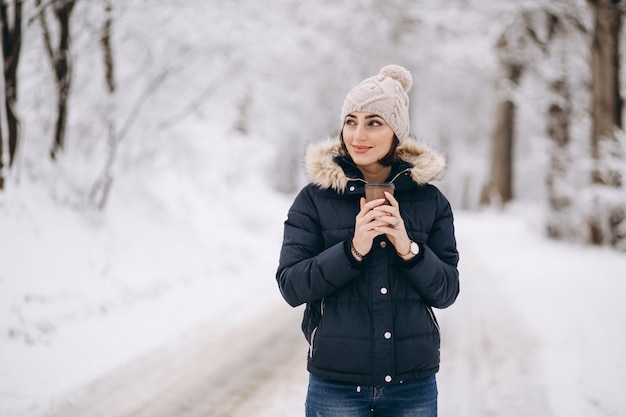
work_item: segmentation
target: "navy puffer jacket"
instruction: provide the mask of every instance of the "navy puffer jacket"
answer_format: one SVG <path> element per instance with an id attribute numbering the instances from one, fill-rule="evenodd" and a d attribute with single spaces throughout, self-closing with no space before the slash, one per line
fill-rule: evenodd
<path id="1" fill-rule="evenodd" d="M 306 158 L 307 168 L 311 181 L 297 196 L 285 220 L 284 239 L 276 277 L 283 297 L 292 307 L 307 303 L 301 327 L 309 344 L 308 370 L 318 377 L 362 385 L 381 385 L 430 376 L 438 371 L 440 339 L 438 326 L 432 307 L 444 308 L 454 303 L 459 291 L 458 260 L 451 207 L 444 195 L 428 182 L 441 177 L 446 160 L 426 146 L 410 139 L 398 147 L 399 162 L 393 165 L 389 180 L 395 184 L 395 193 L 409 238 L 420 245 L 420 254 L 408 262 L 402 260 L 391 243 L 384 235 L 376 238 L 372 249 L 363 262 L 357 262 L 350 253 L 350 244 L 365 182 L 359 170 L 343 153 L 338 139 L 329 139 L 309 147 Z"/>

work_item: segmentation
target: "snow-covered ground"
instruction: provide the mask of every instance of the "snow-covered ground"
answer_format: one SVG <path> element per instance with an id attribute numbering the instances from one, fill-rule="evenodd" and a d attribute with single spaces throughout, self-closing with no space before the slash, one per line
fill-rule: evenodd
<path id="1" fill-rule="evenodd" d="M 626 254 L 599 248 L 577 246 L 547 240 L 541 236 L 541 216 L 528 208 L 516 207 L 504 213 L 457 214 L 458 237 L 461 254 L 462 295 L 452 307 L 439 313 L 443 333 L 442 370 L 439 376 L 442 416 L 603 416 L 626 416 L 626 398 L 622 395 L 626 384 L 626 335 L 623 331 L 626 315 L 626 306 L 623 302 L 626 291 Z"/>
<path id="2" fill-rule="evenodd" d="M 234 138 L 216 150 L 216 144 L 199 141 L 179 142 L 179 155 L 139 170 L 125 170 L 126 181 L 117 182 L 105 212 L 74 208 L 52 197 L 45 183 L 23 181 L 0 196 L 0 417 L 36 416 L 72 391 L 172 341 L 201 324 L 212 321 L 215 333 L 249 321 L 266 309 L 281 305 L 288 311 L 277 290 L 274 275 L 282 234 L 282 223 L 293 197 L 273 192 L 261 175 L 241 175 L 238 165 L 223 164 L 223 160 L 233 160 L 252 143 L 250 138 Z M 602 417 L 626 415 L 626 366 L 624 322 L 626 315 L 626 254 L 604 249 L 547 241 L 541 234 L 541 214 L 519 205 L 502 212 L 456 213 L 461 265 L 462 292 L 456 304 L 439 313 L 443 332 L 442 369 L 439 378 L 441 416 L 507 416 Z M 305 385 L 304 355 L 301 363 L 281 372 L 282 390 L 268 389 L 251 399 L 258 416 L 301 415 Z M 265 172 L 270 166 L 271 152 L 255 147 L 256 157 L 241 162 L 248 172 Z"/>
<path id="3" fill-rule="evenodd" d="M 42 409 L 48 401 L 153 349 L 208 320 L 220 320 L 224 331 L 234 324 L 244 322 L 266 306 L 281 301 L 273 278 L 282 234 L 282 222 L 292 197 L 271 192 L 263 174 L 271 157 L 269 147 L 257 149 L 251 158 L 240 159 L 246 170 L 230 162 L 251 142 L 235 137 L 215 143 L 224 133 L 208 134 L 177 139 L 176 152 L 132 168 L 122 168 L 105 212 L 69 207 L 67 203 L 57 201 L 58 184 L 53 192 L 45 182 L 22 181 L 17 187 L 12 180 L 0 200 L 0 416 L 15 416 L 24 411 Z"/>
<path id="4" fill-rule="evenodd" d="M 36 417 L 101 377 L 172 345 L 184 343 L 195 329 L 209 329 L 214 340 L 278 307 L 294 313 L 280 297 L 274 278 L 284 218 L 294 196 L 274 192 L 299 181 L 293 162 L 306 140 L 337 126 L 332 103 L 340 104 L 350 79 L 378 69 L 383 63 L 405 63 L 414 70 L 414 134 L 432 141 L 451 157 L 446 187 L 454 201 L 475 200 L 488 163 L 486 142 L 492 129 L 490 88 L 495 64 L 492 46 L 516 11 L 542 2 L 414 2 L 421 24 L 412 29 L 397 51 L 370 47 L 387 39 L 387 25 L 377 24 L 380 12 L 355 2 L 317 5 L 312 2 L 278 2 L 270 8 L 260 3 L 158 2 L 147 9 L 144 1 L 114 1 L 119 94 L 103 100 L 98 29 L 103 15 L 86 1 L 76 21 L 76 77 L 67 148 L 54 164 L 47 160 L 54 96 L 36 24 L 29 26 L 21 77 L 20 111 L 25 138 L 14 167 L 0 196 L 0 417 Z M 626 319 L 626 253 L 549 241 L 542 236 L 542 209 L 517 204 L 502 212 L 456 212 L 462 286 L 457 304 L 439 313 L 443 333 L 442 364 L 439 380 L 441 416 L 555 417 L 626 416 L 626 364 L 624 323 Z M 529 74 L 517 94 L 519 110 L 516 180 L 522 199 L 541 201 L 547 152 L 543 111 L 548 80 L 533 80 Z M 276 370 L 273 381 L 249 397 L 236 416 L 289 417 L 302 414 L 307 378 L 303 359 Z M 86 196 L 106 160 L 106 131 L 110 118 L 132 127 L 120 143 L 112 172 L 114 183 L 104 212 L 93 208 Z M 588 71 L 577 39 L 572 39 L 570 75 Z M 342 20 L 346 16 L 373 31 L 354 30 L 347 35 Z M 539 74 L 552 74 L 552 61 L 534 61 Z M 573 101 L 586 110 L 585 91 L 582 87 Z M 588 132 L 587 117 L 578 117 L 579 130 Z M 231 132 L 240 121 L 249 137 Z M 326 68 L 311 78 L 311 70 L 322 62 Z M 585 2 L 576 0 L 582 17 Z"/>
<path id="5" fill-rule="evenodd" d="M 623 352 L 626 336 L 623 331 L 626 306 L 621 301 L 626 294 L 626 255 L 605 249 L 576 246 L 547 240 L 541 237 L 539 217 L 517 206 L 504 213 L 456 213 L 456 220 L 461 260 L 462 293 L 454 306 L 437 313 L 443 333 L 441 370 L 438 376 L 440 417 L 482 417 L 486 416 L 507 417 L 595 417 L 626 416 L 626 398 L 622 395 L 626 382 L 626 356 Z M 285 417 L 303 415 L 303 402 L 306 391 L 306 375 L 300 367 L 285 375 L 280 375 L 276 383 L 253 398 L 253 406 L 235 417 L 244 417 L 249 410 L 262 417 Z"/>

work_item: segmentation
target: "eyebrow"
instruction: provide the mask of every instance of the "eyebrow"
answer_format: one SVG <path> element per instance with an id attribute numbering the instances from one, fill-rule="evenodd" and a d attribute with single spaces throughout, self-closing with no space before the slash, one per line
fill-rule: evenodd
<path id="1" fill-rule="evenodd" d="M 365 115 L 365 119 L 378 118 L 383 118 L 380 116 L 375 114 L 371 114 L 366 116 Z M 350 117 L 355 118 L 357 117 L 351 113 L 346 116 L 346 117 Z"/>

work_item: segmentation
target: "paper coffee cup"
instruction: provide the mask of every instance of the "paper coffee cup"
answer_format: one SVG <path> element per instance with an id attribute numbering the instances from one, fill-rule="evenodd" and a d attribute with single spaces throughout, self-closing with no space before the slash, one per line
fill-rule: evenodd
<path id="1" fill-rule="evenodd" d="M 365 197 L 367 202 L 377 199 L 384 198 L 386 199 L 384 193 L 386 191 L 393 195 L 394 194 L 395 186 L 393 183 L 365 183 Z M 387 200 L 385 204 L 390 204 Z"/>

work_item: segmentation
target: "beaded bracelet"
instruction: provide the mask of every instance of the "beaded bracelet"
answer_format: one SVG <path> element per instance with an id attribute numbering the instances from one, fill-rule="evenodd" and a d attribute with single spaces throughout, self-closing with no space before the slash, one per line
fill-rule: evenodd
<path id="1" fill-rule="evenodd" d="M 353 240 L 351 240 L 350 247 L 352 253 L 355 257 L 357 261 L 362 261 L 365 256 L 357 251 L 355 247 L 354 248 Z"/>

